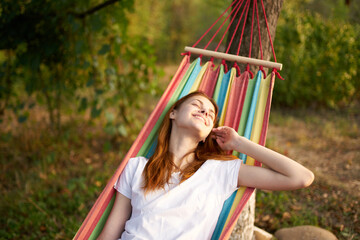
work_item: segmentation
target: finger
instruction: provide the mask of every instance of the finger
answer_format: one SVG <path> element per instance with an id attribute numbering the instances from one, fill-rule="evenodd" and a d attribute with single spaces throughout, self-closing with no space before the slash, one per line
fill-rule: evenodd
<path id="1" fill-rule="evenodd" d="M 214 131 L 213 133 L 218 135 L 219 134 L 226 134 L 226 131 L 220 130 L 216 130 L 218 131 Z"/>
<path id="2" fill-rule="evenodd" d="M 221 140 L 220 139 L 216 139 L 216 141 L 219 145 L 221 148 L 223 144 Z"/>
<path id="3" fill-rule="evenodd" d="M 219 126 L 221 127 L 213 128 L 213 130 L 218 131 L 223 130 L 225 126 Z"/>

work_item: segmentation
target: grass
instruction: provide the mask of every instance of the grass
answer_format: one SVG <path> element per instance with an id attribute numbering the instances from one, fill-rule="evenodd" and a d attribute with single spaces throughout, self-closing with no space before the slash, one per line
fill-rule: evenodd
<path id="1" fill-rule="evenodd" d="M 129 147 L 130 141 L 134 141 L 134 136 L 129 136 L 127 140 L 121 139 L 117 142 L 113 140 L 103 132 L 101 127 L 88 125 L 84 125 L 79 121 L 65 124 L 60 135 L 51 132 L 43 124 L 35 123 L 28 123 L 19 127 L 19 132 L 9 136 L 9 132 L 1 134 L 2 138 L 1 147 L 1 183 L 0 187 L 2 196 L 0 203 L 0 214 L 3 216 L 0 221 L 1 226 L 0 239 L 71 239 L 91 207 Z M 110 151 L 108 145 L 111 145 Z"/>
<path id="2" fill-rule="evenodd" d="M 140 128 L 130 129 L 128 137 L 110 136 L 104 131 L 102 119 L 92 122 L 87 120 L 81 115 L 64 120 L 60 134 L 52 133 L 44 122 L 30 120 L 22 124 L 4 122 L 0 134 L 1 167 L 0 182 L 1 199 L 0 204 L 1 223 L 0 239 L 71 239 L 74 235 L 96 199 L 134 140 Z M 268 136 L 268 146 L 303 163 L 316 173 L 315 183 L 309 188 L 291 192 L 257 192 L 256 225 L 272 233 L 280 228 L 301 225 L 314 225 L 330 230 L 340 239 L 359 239 L 359 197 L 354 190 L 358 183 L 359 149 L 358 145 L 359 129 L 358 113 L 351 115 L 329 111 L 313 112 L 309 110 L 295 111 L 273 109 Z M 144 122 L 151 109 L 148 109 L 146 115 L 142 112 Z M 328 160 L 329 152 L 336 158 Z M 346 164 L 350 164 L 350 168 L 346 168 Z"/>

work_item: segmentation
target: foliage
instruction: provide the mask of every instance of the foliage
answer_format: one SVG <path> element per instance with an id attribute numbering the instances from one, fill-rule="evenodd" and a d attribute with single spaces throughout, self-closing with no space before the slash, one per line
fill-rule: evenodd
<path id="1" fill-rule="evenodd" d="M 360 57 L 360 42 L 355 39 L 360 39 L 360 29 L 359 25 L 352 25 L 343 20 L 324 19 L 318 14 L 312 14 L 309 12 L 296 11 L 296 8 L 285 7 L 281 14 L 281 18 L 278 24 L 275 45 L 279 61 L 284 63 L 284 68 L 282 74 L 287 79 L 284 81 L 278 81 L 274 91 L 275 96 L 274 100 L 275 104 L 291 106 L 316 106 L 339 107 L 348 105 L 360 98 L 359 92 L 360 84 L 358 80 L 360 76 L 359 70 L 360 64 L 358 60 Z"/>
<path id="2" fill-rule="evenodd" d="M 158 94 L 157 79 L 158 71 L 155 66 L 155 61 L 153 49 L 144 38 L 137 36 L 128 37 L 127 32 L 128 21 L 125 12 L 133 10 L 133 1 L 106 1 L 113 5 L 91 12 L 91 6 L 99 6 L 100 1 L 56 1 L 35 0 L 31 1 L 5 1 L 1 7 L 1 15 L 0 30 L 2 37 L 0 41 L 0 70 L 1 84 L 0 93 L 1 107 L 0 118 L 6 109 L 12 110 L 18 118 L 19 122 L 25 121 L 29 114 L 27 110 L 37 104 L 47 106 L 50 123 L 60 128 L 60 114 L 63 109 L 69 112 L 84 111 L 90 108 L 92 118 L 98 117 L 105 110 L 115 106 L 112 110 L 117 117 L 115 127 L 121 129 L 125 127 L 120 124 L 128 124 L 136 120 L 131 111 L 125 112 L 124 106 L 135 107 L 134 103 L 139 99 L 139 92 L 154 94 Z M 74 103 L 78 104 L 78 108 L 73 108 Z"/>
<path id="3" fill-rule="evenodd" d="M 192 46 L 205 32 L 230 4 L 232 0 L 219 1 L 215 0 L 188 0 L 166 1 L 144 1 L 138 0 L 134 2 L 136 6 L 135 11 L 129 14 L 129 35 L 136 35 L 141 34 L 153 44 L 160 62 L 164 63 L 169 62 L 173 62 L 177 63 L 181 58 L 180 53 L 184 51 L 184 46 Z M 200 48 L 205 46 L 220 25 L 222 21 L 220 21 L 199 44 Z M 221 37 L 221 31 L 214 39 L 213 43 L 217 44 Z M 209 48 L 215 49 L 214 45 Z"/>
<path id="4" fill-rule="evenodd" d="M 15 130 L 13 134 L 1 132 L 0 148 L 2 153 L 0 157 L 0 163 L 2 167 L 0 177 L 1 182 L 0 189 L 2 196 L 0 203 L 0 213 L 3 217 L 1 219 L 0 239 L 71 239 L 74 235 L 107 182 L 134 138 L 134 133 L 129 133 L 128 137 L 121 138 L 119 142 L 111 143 L 114 147 L 109 151 L 104 151 L 105 146 L 112 138 L 102 130 L 100 119 L 95 119 L 96 125 L 84 124 L 81 117 L 77 120 L 63 126 L 63 131 L 59 134 L 48 133 L 47 127 L 39 122 L 29 121 L 19 124 L 18 131 Z"/>

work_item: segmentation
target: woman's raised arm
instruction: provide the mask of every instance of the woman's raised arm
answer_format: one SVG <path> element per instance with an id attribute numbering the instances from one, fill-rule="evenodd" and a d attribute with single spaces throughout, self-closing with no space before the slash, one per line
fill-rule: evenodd
<path id="1" fill-rule="evenodd" d="M 98 237 L 97 239 L 100 240 L 106 240 L 119 239 L 121 235 L 124 230 L 126 221 L 129 219 L 132 211 L 131 202 L 131 200 L 122 194 L 118 192 L 117 192 L 115 201 L 113 207 L 105 225 L 101 233 Z"/>
<path id="2" fill-rule="evenodd" d="M 215 139 L 224 150 L 234 150 L 245 154 L 266 165 L 269 168 L 264 168 L 246 165 L 244 164 L 240 167 L 238 179 L 238 185 L 270 190 L 290 190 L 297 189 L 309 186 L 314 181 L 314 175 L 311 171 L 300 164 L 289 158 L 272 150 L 255 143 L 243 137 L 238 135 L 234 129 L 229 127 L 221 127 L 212 130 L 215 134 Z"/>

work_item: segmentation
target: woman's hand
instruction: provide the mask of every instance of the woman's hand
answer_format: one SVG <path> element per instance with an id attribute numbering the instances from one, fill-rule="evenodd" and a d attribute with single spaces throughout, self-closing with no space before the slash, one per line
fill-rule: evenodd
<path id="1" fill-rule="evenodd" d="M 233 128 L 226 126 L 221 126 L 223 127 L 213 128 L 212 131 L 213 133 L 212 138 L 214 138 L 217 142 L 219 145 L 224 151 L 233 150 L 235 149 L 237 144 L 239 135 L 238 134 Z"/>

